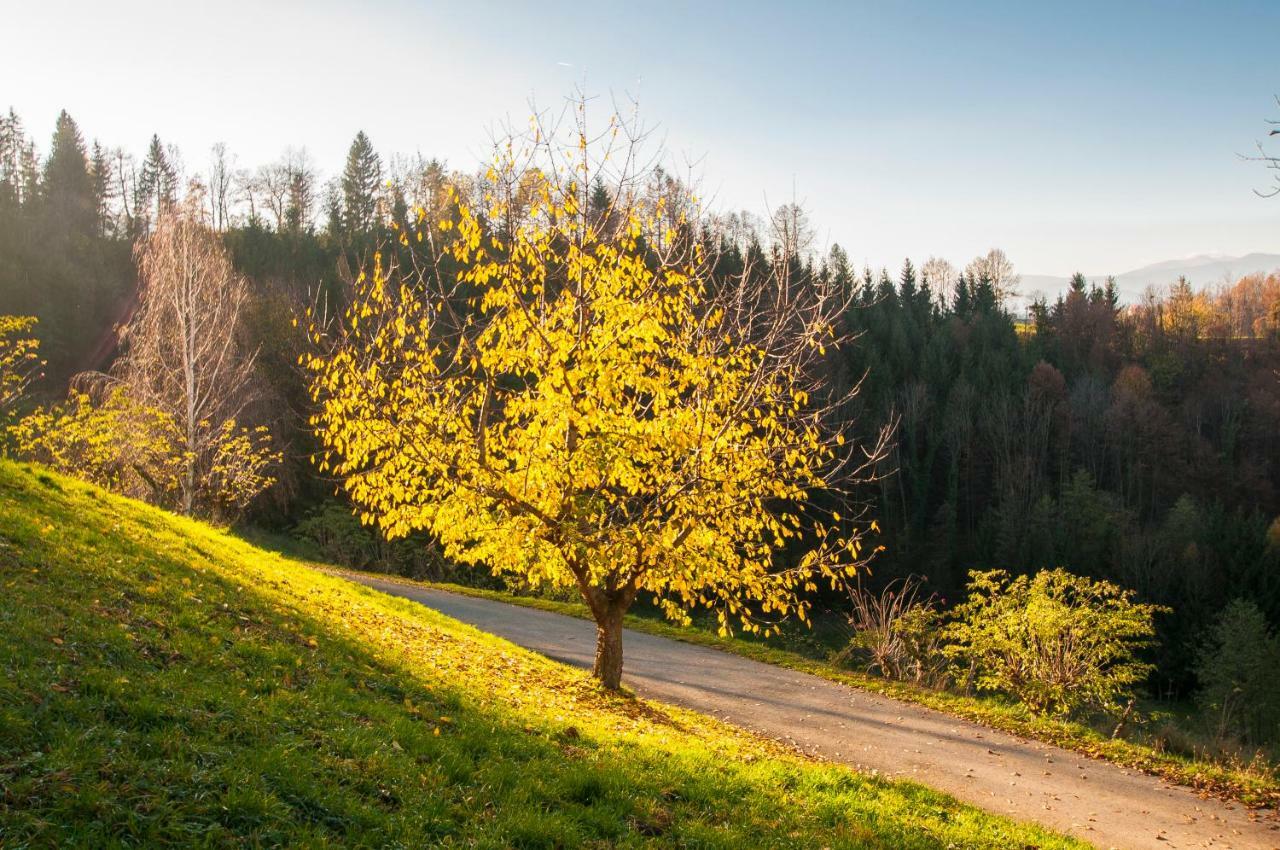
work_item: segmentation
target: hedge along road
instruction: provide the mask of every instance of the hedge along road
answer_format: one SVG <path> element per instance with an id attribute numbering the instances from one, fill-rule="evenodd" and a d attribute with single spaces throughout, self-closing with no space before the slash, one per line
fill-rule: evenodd
<path id="1" fill-rule="evenodd" d="M 913 780 L 980 807 L 1018 820 L 1034 821 L 1106 848 L 1234 848 L 1238 850 L 1280 850 L 1280 820 L 1274 812 L 1252 811 L 1143 774 L 1035 741 L 1027 740 L 925 708 L 717 650 L 627 630 L 624 639 L 624 684 L 643 697 L 691 708 L 787 744 L 808 755 L 890 777 Z M 584 620 L 528 608 L 364 576 L 340 575 L 391 595 L 406 598 L 564 663 L 590 669 L 594 658 L 595 626 Z"/>

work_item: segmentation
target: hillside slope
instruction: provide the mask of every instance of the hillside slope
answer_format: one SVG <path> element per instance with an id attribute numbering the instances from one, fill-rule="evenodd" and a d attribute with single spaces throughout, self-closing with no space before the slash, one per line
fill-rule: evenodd
<path id="1" fill-rule="evenodd" d="M 0 463 L 0 847 L 57 846 L 619 846 L 792 847 L 1075 846 L 1035 828 L 1012 824 L 914 785 L 887 782 L 805 760 L 697 714 L 600 693 L 586 676 L 412 604 L 353 586 L 210 529 L 38 469 Z"/>

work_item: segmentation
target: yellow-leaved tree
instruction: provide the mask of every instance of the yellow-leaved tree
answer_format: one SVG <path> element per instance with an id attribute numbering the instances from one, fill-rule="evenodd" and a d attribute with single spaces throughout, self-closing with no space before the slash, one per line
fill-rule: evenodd
<path id="1" fill-rule="evenodd" d="M 24 316 L 0 315 L 0 416 L 8 415 L 23 397 L 33 381 L 38 377 L 43 364 L 38 355 L 39 341 L 34 336 L 34 329 L 37 322 L 36 317 Z"/>
<path id="2" fill-rule="evenodd" d="M 777 245 L 773 259 L 733 274 L 716 274 L 705 246 L 717 243 L 675 181 L 637 167 L 640 133 L 616 115 L 602 134 L 589 139 L 581 101 L 564 135 L 536 118 L 530 133 L 499 144 L 494 165 L 466 199 L 455 188 L 449 216 L 433 222 L 425 213 L 401 232 L 402 246 L 433 246 L 409 272 L 381 259 L 358 283 L 340 321 L 311 325 L 316 351 L 304 357 L 317 407 L 313 422 L 324 447 L 322 467 L 336 473 L 364 519 L 394 538 L 423 528 L 437 535 L 450 557 L 539 585 L 577 588 L 598 624 L 594 675 L 609 689 L 621 684 L 623 615 L 640 593 L 651 595 L 671 619 L 687 621 L 691 609 L 717 609 L 722 628 L 769 629 L 788 614 L 807 619 L 807 597 L 821 579 L 837 584 L 863 561 L 862 525 L 848 515 L 849 482 L 881 456 L 884 441 L 854 449 L 831 414 L 849 395 L 828 386 L 825 353 L 841 342 L 836 322 L 846 302 L 818 276 L 795 280 L 795 245 Z"/>

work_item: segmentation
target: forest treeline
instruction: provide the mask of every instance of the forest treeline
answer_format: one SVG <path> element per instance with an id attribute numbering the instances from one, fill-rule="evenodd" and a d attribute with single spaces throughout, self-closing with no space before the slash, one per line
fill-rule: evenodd
<path id="1" fill-rule="evenodd" d="M 1218 614 L 1237 598 L 1253 601 L 1274 627 L 1280 621 L 1280 274 L 1254 276 L 1202 291 L 1180 280 L 1134 304 L 1120 305 L 1114 288 L 1075 277 L 1066 293 L 1016 316 L 1006 308 L 1018 282 L 1009 260 L 997 251 L 959 270 L 936 258 L 892 272 L 855 269 L 840 246 L 817 252 L 802 210 L 787 206 L 765 220 L 740 213 L 672 224 L 681 239 L 702 241 L 721 279 L 787 263 L 791 280 L 818 279 L 845 287 L 853 305 L 841 317 L 857 342 L 828 354 L 824 367 L 836 391 L 863 380 L 862 390 L 840 414 L 870 441 L 885 423 L 896 424 L 894 446 L 866 494 L 884 549 L 873 564 L 874 580 L 925 575 L 928 590 L 944 598 L 960 593 L 972 568 L 1001 568 L 1020 575 L 1058 566 L 1130 587 L 1145 601 L 1165 607 L 1155 685 L 1168 693 L 1187 693 L 1198 648 Z M 485 179 L 420 156 L 382 158 L 364 133 L 357 134 L 340 172 L 327 182 L 303 149 L 288 150 L 275 163 L 243 169 L 222 145 L 197 166 L 154 136 L 141 159 L 87 140 L 63 112 L 43 155 L 14 112 L 0 119 L 0 314 L 35 316 L 46 370 L 36 397 L 59 400 L 77 374 L 108 371 L 119 348 L 118 332 L 138 307 L 134 247 L 167 209 L 185 202 L 222 240 L 251 291 L 242 320 L 243 345 L 257 352 L 253 424 L 268 427 L 285 454 L 274 486 L 251 506 L 250 522 L 305 534 L 359 565 L 422 572 L 431 562 L 429 540 L 389 545 L 362 529 L 314 466 L 305 378 L 296 366 L 308 337 L 292 320 L 308 308 L 339 309 L 375 251 L 404 268 L 424 261 L 418 240 L 442 238 L 431 226 L 459 194 L 483 193 Z M 690 188 L 661 171 L 643 190 L 675 198 Z M 606 204 L 610 187 L 598 186 L 599 203 Z"/>

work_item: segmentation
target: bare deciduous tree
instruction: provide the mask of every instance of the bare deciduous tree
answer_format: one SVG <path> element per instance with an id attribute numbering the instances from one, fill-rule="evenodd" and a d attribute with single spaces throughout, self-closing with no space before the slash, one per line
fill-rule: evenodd
<path id="1" fill-rule="evenodd" d="M 137 399 L 172 416 L 184 440 L 183 469 L 179 484 L 181 510 L 189 515 L 196 508 L 201 484 L 218 460 L 229 426 L 233 428 L 254 398 L 253 376 L 256 353 L 245 346 L 238 331 L 248 296 L 247 282 L 235 271 L 218 237 L 199 221 L 203 199 L 190 199 L 182 209 L 161 217 L 150 235 L 137 249 L 141 284 L 140 307 L 121 337 L 126 350 L 116 373 Z"/>
<path id="2" fill-rule="evenodd" d="M 215 231 L 223 231 L 230 225 L 230 199 L 234 178 L 234 156 L 228 155 L 226 144 L 220 142 L 212 146 L 208 178 L 208 201 L 211 225 Z"/>
<path id="3" fill-rule="evenodd" d="M 1008 298 L 1019 295 L 1017 288 L 1021 278 L 1015 271 L 1013 264 L 1001 249 L 993 248 L 985 255 L 974 258 L 965 269 L 966 276 L 973 282 L 984 278 L 990 282 L 998 301 L 1002 303 Z"/>
<path id="4" fill-rule="evenodd" d="M 137 194 L 137 171 L 135 158 L 118 146 L 111 153 L 114 164 L 111 170 L 115 186 L 115 196 L 120 200 L 119 218 L 115 225 L 117 233 L 129 234 L 133 232 L 136 209 L 129 203 Z"/>
<path id="5" fill-rule="evenodd" d="M 277 162 L 259 167 L 247 188 L 251 196 L 251 204 L 255 198 L 265 205 L 275 228 L 279 231 L 298 232 L 311 228 L 316 203 L 316 172 L 305 149 L 288 148 Z"/>
<path id="6" fill-rule="evenodd" d="M 953 265 L 945 259 L 937 257 L 930 257 L 921 268 L 920 274 L 922 282 L 928 286 L 932 292 L 935 301 L 940 307 L 948 304 L 953 292 L 958 277 L 958 273 Z"/>
<path id="7" fill-rule="evenodd" d="M 800 204 L 792 202 L 782 205 L 774 210 L 771 217 L 772 232 L 775 248 L 780 250 L 783 256 L 798 256 L 807 254 L 814 246 L 816 235 L 808 216 Z"/>
<path id="8" fill-rule="evenodd" d="M 1249 158 L 1263 163 L 1266 167 L 1274 172 L 1274 185 L 1268 189 L 1262 190 L 1256 190 L 1258 194 L 1264 197 L 1274 197 L 1280 194 L 1280 156 L 1269 153 L 1262 141 L 1257 144 L 1259 156 Z M 1269 131 L 1268 137 L 1280 136 L 1280 119 L 1266 121 L 1275 128 Z M 1276 102 L 1280 106 L 1280 96 L 1276 96 Z"/>

